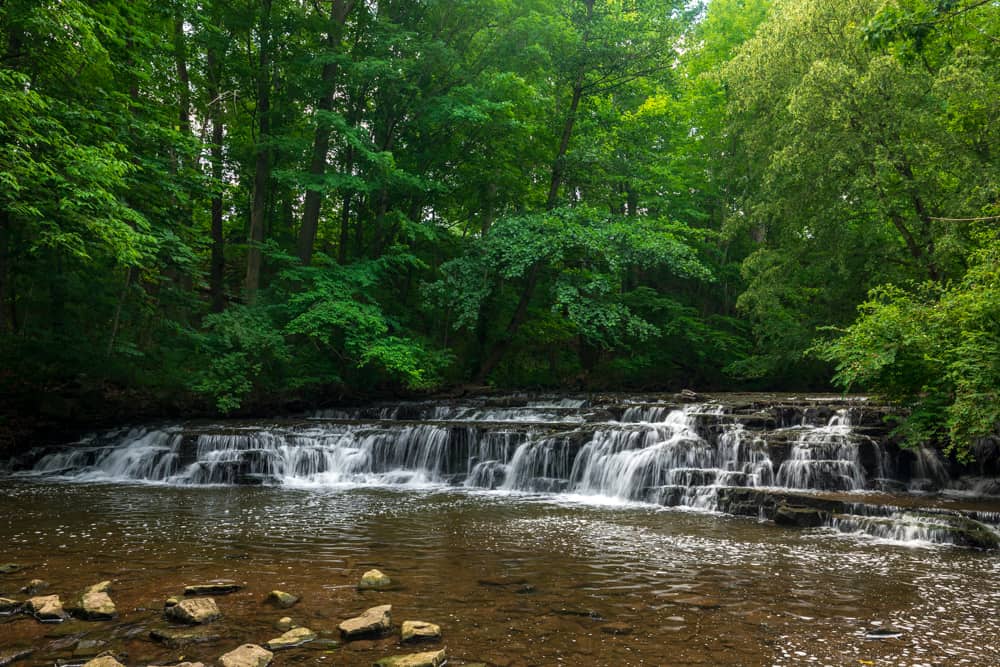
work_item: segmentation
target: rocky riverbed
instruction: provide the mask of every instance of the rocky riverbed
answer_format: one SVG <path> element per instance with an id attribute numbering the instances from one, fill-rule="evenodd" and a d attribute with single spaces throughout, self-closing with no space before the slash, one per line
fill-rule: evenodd
<path id="1" fill-rule="evenodd" d="M 979 665 L 1000 663 L 1000 648 L 980 639 L 992 623 L 1000 596 L 990 582 L 1000 575 L 1000 560 L 993 552 L 835 532 L 829 528 L 784 527 L 772 521 L 590 499 L 455 489 L 205 487 L 200 488 L 14 480 L 0 486 L 0 528 L 5 562 L 20 567 L 0 567 L 0 596 L 22 604 L 28 597 L 58 596 L 67 619 L 49 624 L 23 612 L 0 616 L 0 655 L 19 666 L 81 665 L 104 653 L 127 667 L 195 662 L 213 664 L 245 644 L 273 654 L 271 665 L 409 665 L 397 656 L 428 654 L 415 664 L 434 664 L 445 650 L 449 665 L 771 665 L 836 664 Z M 85 621 L 75 602 L 88 597 L 109 616 Z"/>

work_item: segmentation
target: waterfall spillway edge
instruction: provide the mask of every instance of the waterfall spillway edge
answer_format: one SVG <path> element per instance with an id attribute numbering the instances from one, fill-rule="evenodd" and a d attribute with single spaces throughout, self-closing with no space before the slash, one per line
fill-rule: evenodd
<path id="1" fill-rule="evenodd" d="M 994 535 L 1000 519 L 988 512 L 974 518 L 958 513 L 945 518 L 903 509 L 886 513 L 851 510 L 859 503 L 809 498 L 809 494 L 948 490 L 967 493 L 1000 488 L 995 479 L 954 476 L 935 450 L 906 451 L 886 445 L 882 409 L 858 400 L 805 400 L 768 403 L 721 401 L 682 404 L 644 400 L 556 399 L 545 400 L 473 399 L 457 402 L 416 402 L 322 411 L 303 419 L 141 427 L 103 434 L 73 445 L 37 451 L 8 464 L 18 474 L 88 481 L 140 482 L 179 485 L 225 485 L 250 484 L 326 487 L 374 485 L 414 488 L 445 486 L 512 492 L 555 494 L 729 512 L 795 523 L 802 520 L 844 532 L 858 532 L 890 539 L 962 543 L 964 533 L 956 537 L 955 521 L 972 521 Z"/>

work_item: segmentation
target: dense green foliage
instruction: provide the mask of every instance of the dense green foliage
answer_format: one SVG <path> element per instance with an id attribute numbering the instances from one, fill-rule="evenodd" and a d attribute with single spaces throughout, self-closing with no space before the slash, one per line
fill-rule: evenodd
<path id="1" fill-rule="evenodd" d="M 702 6 L 680 0 L 417 0 L 300 2 L 10 0 L 0 6 L 0 378 L 5 395 L 47 396 L 69 387 L 100 395 L 136 394 L 229 412 L 335 395 L 428 390 L 468 382 L 508 387 L 599 388 L 844 388 L 880 392 L 914 411 L 904 428 L 913 442 L 938 441 L 962 457 L 997 420 L 996 226 L 1000 221 L 1000 3 L 973 0 L 715 0 Z"/>

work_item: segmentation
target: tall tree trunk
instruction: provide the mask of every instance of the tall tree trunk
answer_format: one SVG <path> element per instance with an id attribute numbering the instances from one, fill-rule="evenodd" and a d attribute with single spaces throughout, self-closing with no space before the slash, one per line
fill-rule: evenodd
<path id="1" fill-rule="evenodd" d="M 331 132 L 331 127 L 324 114 L 332 111 L 334 102 L 335 86 L 338 70 L 336 63 L 328 62 L 322 67 L 321 84 L 322 93 L 317 105 L 317 126 L 313 144 L 309 173 L 311 178 L 320 181 L 326 170 Z M 318 182 L 306 190 L 303 212 L 298 241 L 298 254 L 301 262 L 306 265 L 310 264 L 317 233 L 323 195 L 324 194 Z M 330 12 L 330 25 L 326 41 L 327 53 L 332 53 L 339 49 L 347 17 L 355 4 L 355 0 L 334 0 Z"/>
<path id="2" fill-rule="evenodd" d="M 9 211 L 0 209 L 0 336 L 8 331 L 8 295 L 10 291 L 9 286 L 9 259 L 10 255 L 9 244 Z"/>
<path id="3" fill-rule="evenodd" d="M 222 312 L 225 307 L 224 274 L 225 270 L 223 212 L 223 144 L 224 140 L 223 107 L 221 96 L 222 67 L 217 48 L 214 43 L 207 48 L 207 71 L 208 117 L 212 127 L 211 152 L 213 191 L 211 202 L 211 235 L 210 284 L 211 306 L 212 312 Z M 213 23 L 217 28 L 221 23 L 221 16 L 215 15 Z"/>
<path id="4" fill-rule="evenodd" d="M 190 80 L 187 65 L 187 53 L 184 29 L 184 21 L 178 9 L 174 22 L 174 46 L 175 62 L 179 85 L 179 106 L 178 113 L 179 129 L 181 133 L 186 135 L 190 133 L 191 127 Z"/>
<path id="5" fill-rule="evenodd" d="M 260 276 L 262 261 L 262 251 L 261 247 L 265 237 L 265 224 L 267 200 L 270 182 L 270 150 L 268 146 L 270 127 L 270 107 L 271 65 L 270 60 L 271 0 L 262 0 L 262 16 L 260 24 L 260 40 L 257 79 L 257 98 L 256 113 L 258 117 L 258 131 L 252 199 L 250 219 L 249 242 L 245 287 L 247 304 L 255 304 L 260 284 Z"/>

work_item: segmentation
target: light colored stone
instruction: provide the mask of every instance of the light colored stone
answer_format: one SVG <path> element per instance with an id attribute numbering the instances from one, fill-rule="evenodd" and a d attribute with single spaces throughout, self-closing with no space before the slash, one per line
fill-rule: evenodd
<path id="1" fill-rule="evenodd" d="M 176 605 L 183 599 L 175 596 L 171 596 L 165 600 L 164 605 L 165 608 L 171 607 Z"/>
<path id="2" fill-rule="evenodd" d="M 278 590 L 273 590 L 268 595 L 266 599 L 267 603 L 277 606 L 278 608 L 285 609 L 289 608 L 298 602 L 300 598 L 292 594 Z"/>
<path id="3" fill-rule="evenodd" d="M 45 596 L 33 597 L 27 601 L 27 610 L 31 613 L 38 619 L 44 621 L 61 621 L 67 617 L 60 599 L 58 595 Z"/>
<path id="4" fill-rule="evenodd" d="M 104 581 L 87 588 L 75 599 L 69 609 L 70 613 L 85 620 L 109 620 L 116 617 L 117 611 L 114 603 L 108 594 L 111 586 L 111 581 Z"/>
<path id="5" fill-rule="evenodd" d="M 169 618 L 186 624 L 202 624 L 211 622 L 219 618 L 221 614 L 213 598 L 193 598 L 183 600 L 165 609 L 165 615 Z"/>
<path id="6" fill-rule="evenodd" d="M 105 655 L 96 658 L 85 663 L 83 667 L 124 667 L 124 665 L 116 660 L 113 656 Z"/>
<path id="7" fill-rule="evenodd" d="M 267 648 L 271 650 L 277 650 L 295 647 L 316 639 L 317 634 L 310 629 L 302 627 L 290 630 L 284 633 L 281 637 L 267 641 Z"/>
<path id="8" fill-rule="evenodd" d="M 245 644 L 225 654 L 219 658 L 219 663 L 224 667 L 267 667 L 273 659 L 273 653 L 260 646 L 251 644 Z"/>
<path id="9" fill-rule="evenodd" d="M 444 664 L 447 658 L 445 648 L 437 651 L 387 657 L 377 661 L 373 665 L 373 667 L 438 667 Z"/>
<path id="10" fill-rule="evenodd" d="M 238 591 L 242 589 L 243 585 L 231 580 L 217 580 L 208 583 L 191 585 L 185 586 L 184 594 L 188 596 L 209 595 L 222 595 Z"/>
<path id="11" fill-rule="evenodd" d="M 291 617 L 283 617 L 275 623 L 275 628 L 280 631 L 285 632 L 292 629 L 296 627 Z"/>
<path id="12" fill-rule="evenodd" d="M 391 627 L 391 605 L 381 605 L 367 610 L 360 616 L 346 620 L 338 626 L 344 638 L 352 638 L 366 635 L 379 634 L 388 631 Z"/>
<path id="13" fill-rule="evenodd" d="M 358 586 L 358 590 L 383 590 L 392 586 L 392 579 L 377 569 L 372 569 L 363 574 Z"/>
<path id="14" fill-rule="evenodd" d="M 432 623 L 421 621 L 403 621 L 401 629 L 401 638 L 403 642 L 411 641 L 430 640 L 439 639 L 441 636 L 441 627 Z"/>

